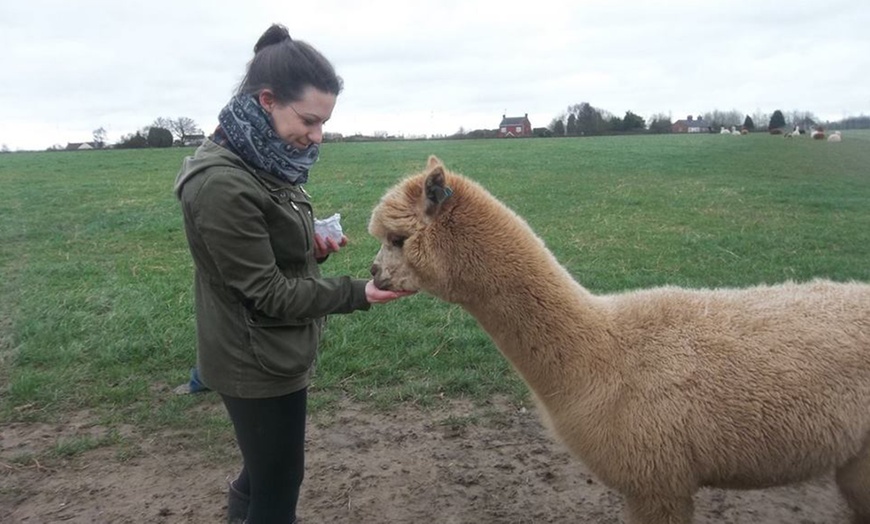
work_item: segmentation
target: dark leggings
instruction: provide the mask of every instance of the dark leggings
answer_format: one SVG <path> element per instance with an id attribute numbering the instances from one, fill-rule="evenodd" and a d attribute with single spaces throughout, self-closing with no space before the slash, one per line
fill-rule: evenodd
<path id="1" fill-rule="evenodd" d="M 244 461 L 243 469 L 233 484 L 237 490 L 250 496 L 247 524 L 288 524 L 294 522 L 297 502 L 304 472 L 304 450 L 307 396 L 307 388 L 285 396 L 259 399 L 244 399 L 221 395 L 234 427 L 238 444 Z"/>

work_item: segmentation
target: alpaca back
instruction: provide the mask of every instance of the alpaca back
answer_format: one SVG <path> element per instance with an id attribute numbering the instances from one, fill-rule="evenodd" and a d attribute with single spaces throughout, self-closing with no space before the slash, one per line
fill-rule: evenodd
<path id="1" fill-rule="evenodd" d="M 787 284 L 736 290 L 691 290 L 663 288 L 610 297 L 618 330 L 617 345 L 622 348 L 625 390 L 639 392 L 628 401 L 645 407 L 638 411 L 660 427 L 669 427 L 685 444 L 672 450 L 674 454 L 691 452 L 697 461 L 693 467 L 701 484 L 740 487 L 760 487 L 805 478 L 838 465 L 856 453 L 870 433 L 870 285 L 817 281 L 806 284 Z"/>

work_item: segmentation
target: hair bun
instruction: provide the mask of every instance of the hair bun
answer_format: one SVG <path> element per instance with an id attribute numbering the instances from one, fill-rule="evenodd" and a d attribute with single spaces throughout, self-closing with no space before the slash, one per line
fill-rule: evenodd
<path id="1" fill-rule="evenodd" d="M 266 30 L 254 46 L 254 50 L 255 54 L 262 50 L 263 48 L 286 41 L 292 41 L 292 39 L 287 28 L 280 24 L 274 24 Z"/>

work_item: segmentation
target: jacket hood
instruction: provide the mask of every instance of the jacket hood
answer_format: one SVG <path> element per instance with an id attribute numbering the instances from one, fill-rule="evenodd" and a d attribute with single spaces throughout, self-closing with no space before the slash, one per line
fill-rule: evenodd
<path id="1" fill-rule="evenodd" d="M 184 159 L 180 170 L 176 178 L 174 186 L 174 192 L 177 198 L 181 199 L 181 194 L 184 184 L 192 178 L 209 168 L 216 167 L 229 167 L 238 169 L 251 170 L 251 168 L 244 163 L 244 161 L 232 152 L 210 140 L 206 140 L 195 152 L 193 156 L 189 156 Z"/>

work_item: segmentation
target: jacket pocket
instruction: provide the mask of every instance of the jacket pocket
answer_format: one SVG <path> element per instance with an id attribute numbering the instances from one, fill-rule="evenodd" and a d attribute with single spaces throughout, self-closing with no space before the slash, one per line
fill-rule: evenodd
<path id="1" fill-rule="evenodd" d="M 305 373 L 312 365 L 316 357 L 320 336 L 320 325 L 315 319 L 300 319 L 290 320 L 248 315 L 246 321 L 252 353 L 264 371 L 276 376 L 287 377 L 295 377 Z"/>

